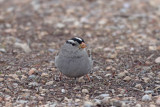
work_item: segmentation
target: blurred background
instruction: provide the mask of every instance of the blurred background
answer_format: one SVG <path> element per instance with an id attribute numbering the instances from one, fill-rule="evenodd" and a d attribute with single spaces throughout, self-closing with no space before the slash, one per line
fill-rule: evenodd
<path id="1" fill-rule="evenodd" d="M 143 100 L 152 101 L 156 104 L 159 104 L 155 101 L 160 101 L 158 86 L 156 81 L 159 81 L 160 59 L 160 0 L 77 0 L 0 0 L 0 82 L 1 80 L 0 86 L 2 89 L 0 95 L 0 100 L 3 106 L 9 103 L 11 105 L 23 104 L 30 105 L 34 104 L 37 105 L 50 104 L 51 102 L 56 105 L 66 106 L 66 105 L 71 104 L 71 106 L 78 106 L 88 104 L 96 106 L 97 102 L 94 100 L 98 95 L 105 94 L 117 101 L 115 98 L 119 98 L 133 97 L 132 102 L 129 102 L 128 106 L 138 104 L 143 105 L 145 104 L 149 106 L 151 102 L 144 103 Z M 92 77 L 94 81 L 93 84 L 88 83 L 87 86 L 82 80 L 82 87 L 78 87 L 78 90 L 72 90 L 71 86 L 66 83 L 54 81 L 54 75 L 58 75 L 58 71 L 55 69 L 54 62 L 54 58 L 65 41 L 75 36 L 82 37 L 92 50 L 93 58 L 95 60 Z M 150 90 L 157 96 L 151 100 L 147 95 L 147 100 L 142 98 L 145 94 L 145 90 Z M 103 102 L 103 104 L 99 98 L 99 105 L 106 106 L 114 102 Z M 84 88 L 89 91 L 80 91 Z M 42 90 L 37 94 L 37 89 Z M 142 103 L 134 102 L 136 100 Z M 67 81 L 71 79 L 65 78 Z M 30 92 L 32 89 L 32 96 Z M 27 95 L 23 95 L 24 92 Z M 6 100 L 7 97 L 10 100 Z"/>

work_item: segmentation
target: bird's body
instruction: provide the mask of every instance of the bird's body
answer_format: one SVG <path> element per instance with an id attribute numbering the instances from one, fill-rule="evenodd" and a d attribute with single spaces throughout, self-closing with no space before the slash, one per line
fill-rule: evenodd
<path id="1" fill-rule="evenodd" d="M 58 56 L 55 57 L 55 64 L 57 68 L 58 68 L 60 72 L 69 77 L 75 77 L 73 78 L 84 76 L 82 75 L 86 75 L 91 71 L 93 63 L 93 62 L 90 55 L 89 57 L 88 54 L 85 48 L 80 48 L 76 46 L 71 45 L 73 44 L 65 43 L 61 48 L 61 49 Z"/>

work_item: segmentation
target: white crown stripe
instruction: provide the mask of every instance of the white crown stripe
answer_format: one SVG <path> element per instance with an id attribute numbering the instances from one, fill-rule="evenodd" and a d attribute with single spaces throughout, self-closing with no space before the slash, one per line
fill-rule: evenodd
<path id="1" fill-rule="evenodd" d="M 74 40 L 68 40 L 68 42 L 72 43 L 76 43 L 75 42 Z"/>
<path id="2" fill-rule="evenodd" d="M 81 41 L 82 41 L 82 39 L 78 37 L 74 37 L 77 39 Z"/>

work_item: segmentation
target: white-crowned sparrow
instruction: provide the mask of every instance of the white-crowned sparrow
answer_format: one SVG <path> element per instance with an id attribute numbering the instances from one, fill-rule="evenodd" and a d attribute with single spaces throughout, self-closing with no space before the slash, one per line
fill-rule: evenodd
<path id="1" fill-rule="evenodd" d="M 87 74 L 90 73 L 93 65 L 93 61 L 90 54 L 89 56 L 86 50 L 86 45 L 83 39 L 78 37 L 73 37 L 75 38 L 72 38 L 68 40 L 64 44 L 61 48 L 58 56 L 55 57 L 55 65 L 58 69 L 60 72 L 69 77 L 73 77 L 75 78 L 80 77 L 84 75 L 86 75 L 90 82 L 90 79 Z M 61 79 L 61 76 L 60 77 Z"/>

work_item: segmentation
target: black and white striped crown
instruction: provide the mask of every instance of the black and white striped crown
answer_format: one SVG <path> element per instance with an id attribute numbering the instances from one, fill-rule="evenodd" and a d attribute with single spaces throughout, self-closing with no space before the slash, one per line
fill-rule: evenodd
<path id="1" fill-rule="evenodd" d="M 75 44 L 76 46 L 76 42 L 80 44 L 85 41 L 83 39 L 78 37 L 73 37 L 75 38 L 72 38 L 66 41 L 66 43 L 71 44 L 74 46 Z"/>

